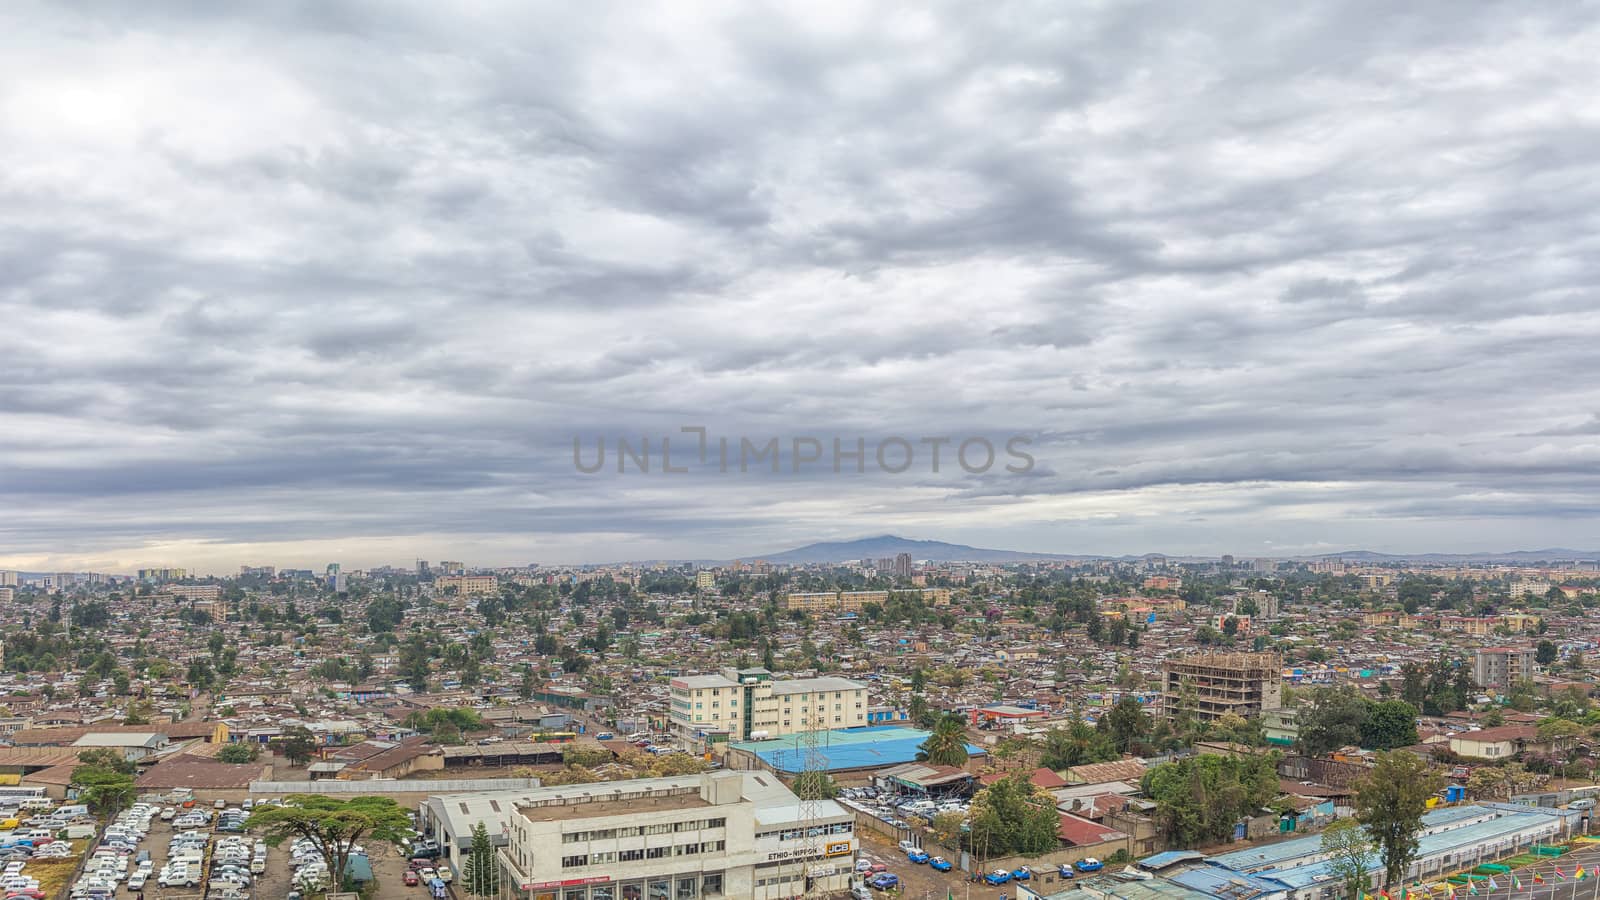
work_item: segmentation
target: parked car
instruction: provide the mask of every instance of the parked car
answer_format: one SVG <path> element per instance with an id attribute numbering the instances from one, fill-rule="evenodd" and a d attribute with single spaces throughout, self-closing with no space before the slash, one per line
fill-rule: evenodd
<path id="1" fill-rule="evenodd" d="M 1010 882 L 1013 876 L 1011 872 L 1003 869 L 998 869 L 983 876 L 984 880 L 987 884 L 994 885 L 1002 885 Z"/>
<path id="2" fill-rule="evenodd" d="M 1031 879 L 1032 873 L 1030 867 L 1023 865 L 1012 871 L 1013 878 L 1018 881 L 1026 881 Z"/>
<path id="3" fill-rule="evenodd" d="M 929 861 L 930 867 L 937 871 L 944 872 L 952 871 L 953 865 L 949 860 L 939 856 L 934 856 Z"/>
<path id="4" fill-rule="evenodd" d="M 415 886 L 419 884 L 420 880 L 414 870 L 409 869 L 402 873 L 402 881 L 407 886 Z"/>
<path id="5" fill-rule="evenodd" d="M 900 881 L 897 875 L 888 872 L 884 872 L 875 875 L 870 878 L 867 883 L 872 887 L 878 890 L 888 890 L 899 885 Z"/>
<path id="6" fill-rule="evenodd" d="M 919 848 L 915 848 L 907 853 L 907 857 L 908 861 L 914 864 L 925 864 L 929 862 L 930 858 L 929 854 Z"/>
<path id="7" fill-rule="evenodd" d="M 1065 879 L 1071 879 L 1075 877 L 1075 872 L 1070 864 L 1061 864 L 1058 869 L 1058 877 Z"/>
<path id="8" fill-rule="evenodd" d="M 1100 871 L 1104 866 L 1102 862 L 1096 858 L 1090 857 L 1079 861 L 1076 865 L 1078 871 L 1087 873 L 1090 872 Z"/>

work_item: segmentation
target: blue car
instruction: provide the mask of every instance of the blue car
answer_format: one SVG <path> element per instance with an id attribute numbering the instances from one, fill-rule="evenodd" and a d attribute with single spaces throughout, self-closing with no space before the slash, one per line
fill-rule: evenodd
<path id="1" fill-rule="evenodd" d="M 950 861 L 942 857 L 932 857 L 929 861 L 930 867 L 937 871 L 943 872 L 947 872 L 951 871 L 953 867 Z"/>
<path id="2" fill-rule="evenodd" d="M 1018 881 L 1026 881 L 1031 879 L 1031 870 L 1026 866 L 1022 866 L 1012 872 L 1013 878 Z"/>
<path id="3" fill-rule="evenodd" d="M 1077 863 L 1077 869 L 1081 872 L 1094 872 L 1103 869 L 1103 863 L 1097 859 L 1093 858 L 1087 858 Z"/>
<path id="4" fill-rule="evenodd" d="M 1013 877 L 1011 872 L 1004 870 L 996 870 L 984 875 L 984 880 L 987 884 L 994 885 L 1002 885 L 1011 881 Z"/>
<path id="5" fill-rule="evenodd" d="M 887 890 L 898 886 L 899 882 L 898 876 L 892 873 L 885 872 L 877 875 L 868 880 L 867 884 L 872 887 L 879 890 Z"/>
<path id="6" fill-rule="evenodd" d="M 907 852 L 908 861 L 914 864 L 927 864 L 930 860 L 930 855 L 921 849 L 914 849 Z"/>
<path id="7" fill-rule="evenodd" d="M 1069 864 L 1061 864 L 1058 869 L 1058 876 L 1063 879 L 1070 879 L 1074 878 L 1076 874 Z"/>

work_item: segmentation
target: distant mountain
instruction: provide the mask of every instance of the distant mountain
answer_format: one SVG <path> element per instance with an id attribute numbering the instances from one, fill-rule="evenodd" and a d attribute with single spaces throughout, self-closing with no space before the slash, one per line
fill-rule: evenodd
<path id="1" fill-rule="evenodd" d="M 1324 554 L 1310 558 L 1321 559 L 1337 559 L 1375 563 L 1392 562 L 1414 562 L 1448 564 L 1477 563 L 1507 563 L 1526 564 L 1559 561 L 1600 561 L 1600 551 L 1585 551 L 1562 548 L 1546 548 L 1548 549 L 1499 552 L 1483 552 L 1460 554 L 1442 553 L 1394 554 L 1363 550 Z"/>
<path id="2" fill-rule="evenodd" d="M 1091 556 L 1077 556 L 979 548 L 930 540 L 912 540 L 890 534 L 849 541 L 816 543 L 781 552 L 751 556 L 744 559 L 761 559 L 771 563 L 800 564 L 840 562 L 870 559 L 892 558 L 901 553 L 909 553 L 913 559 L 943 562 L 976 562 L 995 563 L 1037 560 L 1065 560 L 1102 558 Z"/>

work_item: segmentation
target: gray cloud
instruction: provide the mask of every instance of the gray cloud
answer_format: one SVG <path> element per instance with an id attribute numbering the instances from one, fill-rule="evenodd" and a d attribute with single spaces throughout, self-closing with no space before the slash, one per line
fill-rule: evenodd
<path id="1" fill-rule="evenodd" d="M 427 2 L 24 4 L 0 10 L 0 521 L 0 567 L 307 564 L 336 555 L 353 565 L 444 555 L 484 562 L 735 555 L 797 542 L 886 531 L 1060 552 L 1271 552 L 1265 548 L 1487 549 L 1600 543 L 1593 349 L 1600 338 L 1600 165 L 1587 99 L 1600 75 L 1600 28 L 1586 5 L 1312 3 L 1277 11 L 1246 3 L 1190 9 L 1126 3 L 857 6 L 484 4 L 465 14 Z M 1033 435 L 1039 467 L 1027 477 L 940 475 L 580 476 L 571 470 L 571 437 L 669 435 L 686 423 L 737 436 Z"/>

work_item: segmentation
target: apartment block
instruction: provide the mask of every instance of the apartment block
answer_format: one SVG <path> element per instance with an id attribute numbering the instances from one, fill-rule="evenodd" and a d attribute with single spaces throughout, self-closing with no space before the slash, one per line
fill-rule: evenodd
<path id="1" fill-rule="evenodd" d="M 435 593 L 443 594 L 453 587 L 459 596 L 492 595 L 498 592 L 498 579 L 494 576 L 445 576 L 434 579 Z"/>
<path id="2" fill-rule="evenodd" d="M 1281 707 L 1282 659 L 1275 653 L 1204 653 L 1169 658 L 1163 662 L 1163 710 L 1170 719 L 1184 711 L 1200 721 L 1210 721 L 1230 712 L 1249 718 L 1259 716 L 1263 710 Z"/>
<path id="3" fill-rule="evenodd" d="M 774 680 L 771 672 L 763 668 L 740 669 L 726 668 L 720 674 L 678 677 L 670 681 L 670 719 L 674 732 L 688 740 L 739 741 L 791 734 L 804 731 L 858 727 L 867 725 L 868 698 L 866 685 L 840 678 L 818 678 Z"/>
<path id="4" fill-rule="evenodd" d="M 1479 648 L 1475 651 L 1473 679 L 1480 687 L 1489 688 L 1508 689 L 1521 679 L 1532 677 L 1535 671 L 1535 649 L 1526 647 Z"/>

